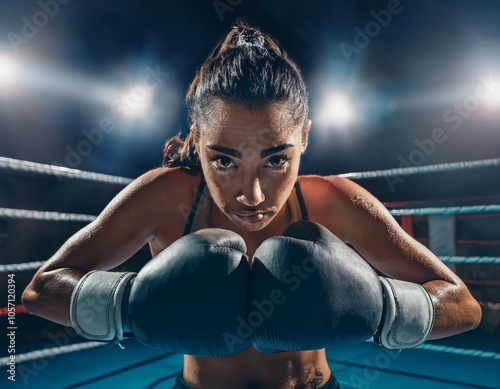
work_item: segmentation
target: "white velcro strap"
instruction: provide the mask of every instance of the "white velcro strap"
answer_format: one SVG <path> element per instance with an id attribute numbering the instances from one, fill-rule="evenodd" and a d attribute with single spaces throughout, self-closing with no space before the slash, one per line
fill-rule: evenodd
<path id="1" fill-rule="evenodd" d="M 378 341 L 384 347 L 390 349 L 400 349 L 416 347 L 426 341 L 432 330 L 434 323 L 434 305 L 428 292 L 420 285 L 415 283 L 387 278 L 383 277 L 379 277 L 385 294 L 385 314 L 380 332 Z"/>
<path id="2" fill-rule="evenodd" d="M 100 341 L 119 341 L 123 339 L 122 303 L 123 297 L 129 286 L 135 277 L 137 273 L 127 272 L 122 273 L 102 271 L 91 271 L 85 275 L 78 283 L 71 296 L 70 317 L 73 327 L 78 334 L 88 339 Z"/>

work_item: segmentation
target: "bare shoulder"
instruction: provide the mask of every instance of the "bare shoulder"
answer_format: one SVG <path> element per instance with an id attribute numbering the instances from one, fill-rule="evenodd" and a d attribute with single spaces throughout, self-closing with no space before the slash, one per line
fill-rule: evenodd
<path id="1" fill-rule="evenodd" d="M 199 186 L 201 179 L 201 174 L 191 174 L 179 168 L 157 168 L 146 173 L 134 180 L 124 192 L 122 196 L 126 202 L 129 198 L 132 203 L 140 203 L 143 211 L 148 210 L 153 218 L 169 219 L 181 222 L 184 217 L 185 209 L 191 206 Z"/>
<path id="2" fill-rule="evenodd" d="M 300 176 L 298 180 L 307 206 L 312 210 L 317 210 L 321 212 L 327 211 L 330 207 L 344 206 L 348 203 L 354 202 L 361 197 L 374 198 L 363 187 L 346 178 L 335 176 L 325 176 L 309 175 L 307 176 Z"/>
<path id="3" fill-rule="evenodd" d="M 125 188 L 114 201 L 119 201 L 131 198 L 138 197 L 142 200 L 148 199 L 154 202 L 150 205 L 156 205 L 156 201 L 168 201 L 168 204 L 163 204 L 162 208 L 167 207 L 179 200 L 185 200 L 192 196 L 200 182 L 200 174 L 189 174 L 178 168 L 158 168 L 148 171 L 137 178 Z"/>
<path id="4" fill-rule="evenodd" d="M 335 176 L 300 176 L 299 181 L 310 220 L 315 221 L 327 227 L 333 232 L 346 241 L 351 241 L 352 225 L 356 222 L 366 221 L 366 218 L 376 218 L 385 223 L 394 223 L 388 216 L 387 211 L 381 202 L 365 189 L 347 178 Z"/>
<path id="5" fill-rule="evenodd" d="M 138 187 L 141 187 L 149 185 L 154 185 L 158 187 L 163 185 L 172 186 L 173 192 L 180 191 L 188 187 L 195 182 L 199 182 L 200 176 L 195 173 L 191 174 L 180 168 L 173 168 L 161 167 L 149 171 L 143 174 L 133 181 L 133 184 Z"/>
<path id="6" fill-rule="evenodd" d="M 131 195 L 137 198 L 132 201 L 141 208 L 141 218 L 145 218 L 143 222 L 154 226 L 154 238 L 149 241 L 152 251 L 158 252 L 180 237 L 184 231 L 184 227 L 200 184 L 202 177 L 200 173 L 194 174 L 179 168 L 158 168 L 144 174 L 135 181 L 129 192 L 139 191 L 143 193 Z"/>

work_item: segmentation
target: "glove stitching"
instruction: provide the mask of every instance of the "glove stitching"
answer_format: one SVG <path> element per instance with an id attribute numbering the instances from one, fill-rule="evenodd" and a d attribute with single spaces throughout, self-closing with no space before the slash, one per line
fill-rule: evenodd
<path id="1" fill-rule="evenodd" d="M 427 337 L 429 336 L 431 331 L 434 324 L 435 317 L 434 310 L 434 305 L 432 301 L 432 299 L 429 293 L 426 289 L 422 287 L 422 288 L 429 299 L 430 300 L 430 304 L 428 306 L 428 312 L 429 314 L 427 324 L 427 328 L 431 328 Z"/>
<path id="2" fill-rule="evenodd" d="M 391 291 L 394 298 L 396 314 L 395 317 L 395 322 L 393 327 L 392 328 L 392 333 L 391 337 L 394 343 L 395 344 L 399 345 L 403 344 L 396 338 L 396 336 L 400 321 L 399 316 L 399 307 L 400 307 L 399 303 L 398 296 L 395 291 L 395 289 L 391 281 L 389 280 L 388 284 L 390 285 Z"/>
<path id="3" fill-rule="evenodd" d="M 377 329 L 374 335 L 373 336 L 374 341 L 379 344 L 382 344 L 382 333 L 387 313 L 387 307 L 385 302 L 388 298 L 386 293 L 385 288 L 381 282 L 382 300 L 383 301 L 382 308 L 381 319 Z"/>
<path id="4" fill-rule="evenodd" d="M 79 294 L 80 296 L 81 285 L 78 285 L 76 292 L 75 290 L 75 294 L 74 298 L 75 302 L 78 302 Z M 76 311 L 77 311 L 76 306 L 77 305 L 76 303 L 71 305 L 71 312 L 75 318 L 77 318 Z M 73 325 L 75 328 L 75 330 L 77 326 L 78 328 L 81 332 L 85 332 L 81 327 L 78 322 L 78 321 L 75 320 L 75 324 L 74 322 Z"/>

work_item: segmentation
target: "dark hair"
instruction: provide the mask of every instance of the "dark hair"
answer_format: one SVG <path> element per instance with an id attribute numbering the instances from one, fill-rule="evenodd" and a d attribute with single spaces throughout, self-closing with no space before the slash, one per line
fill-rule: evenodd
<path id="1" fill-rule="evenodd" d="M 298 67 L 277 44 L 273 39 L 259 30 L 250 26 L 240 19 L 222 42 L 218 44 L 196 73 L 187 92 L 186 99 L 189 113 L 190 131 L 185 141 L 178 135 L 167 141 L 163 153 L 163 165 L 170 167 L 181 167 L 201 170 L 201 165 L 195 147 L 195 143 L 199 137 L 199 124 L 209 118 L 215 98 L 226 102 L 240 102 L 251 108 L 262 108 L 272 103 L 282 103 L 294 126 L 303 123 L 303 139 L 306 135 L 305 131 L 308 112 L 308 99 L 305 85 Z"/>

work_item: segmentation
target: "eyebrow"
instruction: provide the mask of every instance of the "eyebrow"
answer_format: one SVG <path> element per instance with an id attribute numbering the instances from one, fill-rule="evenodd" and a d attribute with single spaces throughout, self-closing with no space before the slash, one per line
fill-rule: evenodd
<path id="1" fill-rule="evenodd" d="M 208 149 L 219 152 L 241 159 L 242 156 L 241 152 L 231 148 L 215 145 L 207 145 Z M 283 144 L 263 150 L 260 154 L 261 158 L 264 158 L 268 156 L 295 146 L 289 143 L 285 143 L 287 144 Z"/>

